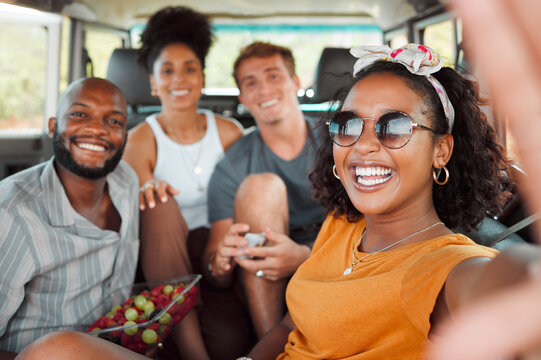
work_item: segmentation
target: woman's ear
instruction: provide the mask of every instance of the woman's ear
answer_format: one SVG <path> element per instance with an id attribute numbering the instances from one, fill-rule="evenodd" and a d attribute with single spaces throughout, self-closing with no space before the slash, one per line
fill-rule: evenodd
<path id="1" fill-rule="evenodd" d="M 440 168 L 448 163 L 451 157 L 453 151 L 454 143 L 454 137 L 450 134 L 446 134 L 438 137 L 438 138 L 434 147 L 433 168 Z"/>

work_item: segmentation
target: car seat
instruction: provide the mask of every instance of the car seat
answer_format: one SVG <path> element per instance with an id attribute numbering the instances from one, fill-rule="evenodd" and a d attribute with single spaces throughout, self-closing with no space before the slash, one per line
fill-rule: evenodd
<path id="1" fill-rule="evenodd" d="M 110 58 L 107 71 L 106 78 L 120 88 L 127 102 L 128 108 L 128 112 L 127 125 L 129 129 L 142 122 L 145 118 L 151 114 L 159 111 L 161 107 L 159 99 L 151 95 L 151 89 L 148 74 L 136 61 L 137 53 L 137 49 L 118 48 L 114 50 Z"/>
<path id="2" fill-rule="evenodd" d="M 312 98 L 306 97 L 302 102 L 317 103 L 322 103 L 332 100 L 340 91 L 347 91 L 352 84 L 353 76 L 353 66 L 357 59 L 349 53 L 349 48 L 325 48 L 322 52 L 315 74 L 314 83 L 310 88 L 314 93 Z"/>

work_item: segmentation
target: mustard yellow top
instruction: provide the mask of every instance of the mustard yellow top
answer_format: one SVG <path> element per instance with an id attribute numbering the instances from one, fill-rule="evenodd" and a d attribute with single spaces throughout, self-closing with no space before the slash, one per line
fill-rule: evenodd
<path id="1" fill-rule="evenodd" d="M 439 293 L 443 286 L 450 271 L 463 260 L 474 257 L 494 257 L 498 251 L 476 244 L 464 235 L 458 234 L 444 236 L 423 242 L 408 244 L 380 253 L 375 253 L 358 263 L 351 274 L 344 276 L 343 272 L 352 263 L 352 250 L 362 234 L 365 224 L 363 219 L 356 223 L 348 223 L 344 217 L 336 218 L 329 216 L 324 223 L 314 245 L 310 258 L 301 265 L 289 283 L 286 296 L 289 311 L 298 329 L 290 333 L 284 352 L 277 359 L 402 359 L 422 359 L 430 328 L 429 318 Z M 367 253 L 356 252 L 357 259 Z"/>

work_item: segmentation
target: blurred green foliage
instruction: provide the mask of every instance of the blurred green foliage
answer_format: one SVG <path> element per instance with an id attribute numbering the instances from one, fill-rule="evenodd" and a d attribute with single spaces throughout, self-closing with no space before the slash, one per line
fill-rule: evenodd
<path id="1" fill-rule="evenodd" d="M 43 128 L 43 116 L 46 72 L 46 52 L 47 36 L 46 29 L 41 26 L 0 22 L 0 129 L 11 128 Z"/>

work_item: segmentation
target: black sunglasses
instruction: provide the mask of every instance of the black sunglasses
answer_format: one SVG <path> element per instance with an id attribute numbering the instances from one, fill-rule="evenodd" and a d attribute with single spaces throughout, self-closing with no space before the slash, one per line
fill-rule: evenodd
<path id="1" fill-rule="evenodd" d="M 352 111 L 343 111 L 335 114 L 330 121 L 327 121 L 330 136 L 334 143 L 340 146 L 345 147 L 353 145 L 360 137 L 364 128 L 364 120 L 376 120 L 375 132 L 376 136 L 382 145 L 391 149 L 398 149 L 406 145 L 412 137 L 413 128 L 423 129 L 435 132 L 433 129 L 417 123 L 414 123 L 408 115 L 402 112 L 394 111 L 383 114 L 379 119 L 365 118 L 361 118 Z"/>

